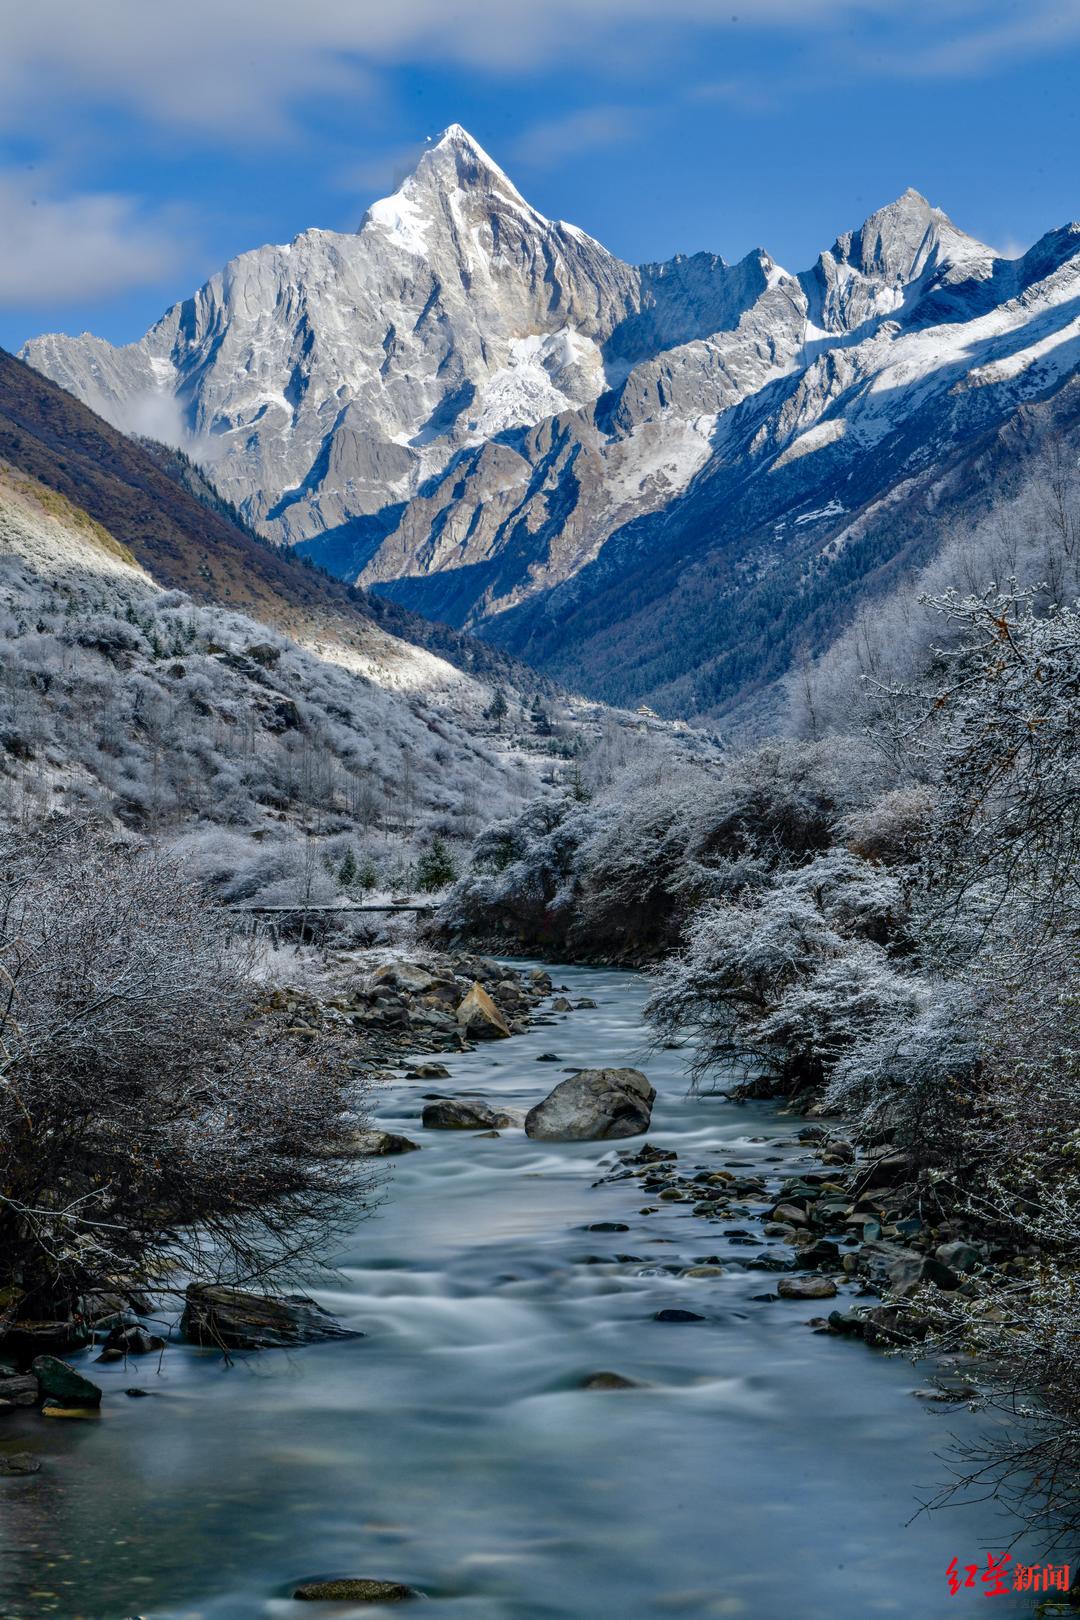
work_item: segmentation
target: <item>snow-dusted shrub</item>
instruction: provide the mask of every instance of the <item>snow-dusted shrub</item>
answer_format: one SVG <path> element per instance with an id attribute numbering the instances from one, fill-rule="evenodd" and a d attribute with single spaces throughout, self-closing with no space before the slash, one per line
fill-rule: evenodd
<path id="1" fill-rule="evenodd" d="M 792 1090 L 819 1084 L 846 1053 L 866 1039 L 882 1020 L 913 1009 L 911 979 L 899 972 L 875 937 L 895 935 L 902 924 L 899 890 L 893 878 L 845 851 L 832 851 L 800 868 L 778 872 L 767 887 L 703 906 L 690 923 L 685 948 L 660 969 L 647 1011 L 660 1033 L 695 1039 L 695 1075 L 718 1070 L 737 1080 L 762 1079 Z"/>
<path id="2" fill-rule="evenodd" d="M 226 921 L 173 858 L 70 823 L 0 838 L 0 967 L 7 990 L 0 1011 L 0 1280 L 4 1291 L 3 1328 L 16 1317 L 55 1320 L 72 1313 L 80 1296 L 97 1289 L 158 1289 L 174 1270 L 268 1282 L 292 1272 L 323 1241 L 341 1213 L 354 1216 L 362 1186 L 346 1160 L 326 1156 L 361 1099 L 344 1051 L 318 1036 L 298 1041 L 282 1023 L 257 1015 L 244 950 Z"/>
<path id="3" fill-rule="evenodd" d="M 930 785 L 919 783 L 893 787 L 870 804 L 846 814 L 840 825 L 840 833 L 849 848 L 864 859 L 890 864 L 908 864 L 913 863 L 931 833 L 937 795 Z"/>
<path id="4" fill-rule="evenodd" d="M 474 849 L 474 870 L 455 885 L 440 913 L 440 925 L 448 934 L 490 938 L 504 937 L 533 945 L 564 945 L 576 891 L 576 857 L 579 846 L 592 827 L 592 808 L 564 799 L 534 801 L 516 818 L 494 824 L 481 835 Z"/>
<path id="5" fill-rule="evenodd" d="M 976 1134 L 982 1128 L 974 1117 L 973 1090 L 981 1069 L 980 1019 L 978 1006 L 969 983 L 909 976 L 904 979 L 905 994 L 893 1005 L 882 1005 L 864 1030 L 862 1040 L 835 1065 L 824 1099 L 827 1106 L 856 1117 L 867 1134 L 884 1135 L 925 1162 L 955 1166 L 977 1153 Z"/>

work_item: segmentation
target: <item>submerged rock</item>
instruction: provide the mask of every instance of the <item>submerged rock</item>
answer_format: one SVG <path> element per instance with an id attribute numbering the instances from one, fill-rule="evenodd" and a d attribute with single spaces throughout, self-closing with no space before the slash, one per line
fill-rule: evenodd
<path id="1" fill-rule="evenodd" d="M 654 1313 L 654 1320 L 666 1323 L 678 1323 L 699 1322 L 707 1319 L 698 1313 L 689 1310 L 678 1308 L 665 1308 Z"/>
<path id="2" fill-rule="evenodd" d="M 584 1390 L 620 1390 L 642 1387 L 639 1382 L 628 1378 L 617 1373 L 602 1371 L 590 1375 L 583 1379 L 580 1387 Z"/>
<path id="3" fill-rule="evenodd" d="M 276 1298 L 258 1295 L 219 1285 L 194 1283 L 187 1288 L 185 1307 L 181 1321 L 181 1331 L 192 1342 L 208 1348 L 253 1350 L 286 1347 L 327 1340 L 364 1336 L 342 1326 L 332 1315 L 301 1295 Z"/>
<path id="4" fill-rule="evenodd" d="M 641 1071 L 629 1068 L 584 1070 L 559 1083 L 550 1094 L 526 1114 L 525 1133 L 532 1138 L 554 1141 L 599 1140 L 623 1138 L 643 1133 L 649 1126 L 655 1091 Z"/>
<path id="5" fill-rule="evenodd" d="M 343 1152 L 354 1157 L 378 1157 L 395 1155 L 419 1150 L 419 1145 L 404 1136 L 375 1129 L 357 1131 Z"/>
<path id="6" fill-rule="evenodd" d="M 118 1324 L 109 1331 L 100 1360 L 150 1354 L 166 1349 L 166 1341 L 160 1336 L 148 1333 L 138 1322 L 134 1324 Z"/>
<path id="7" fill-rule="evenodd" d="M 40 1459 L 27 1451 L 0 1455 L 0 1477 L 22 1476 L 36 1474 L 40 1469 Z"/>
<path id="8" fill-rule="evenodd" d="M 102 1390 L 68 1363 L 50 1355 L 40 1355 L 32 1362 L 32 1371 L 38 1382 L 42 1394 L 58 1406 L 66 1408 L 96 1408 L 101 1404 Z"/>
<path id="9" fill-rule="evenodd" d="M 336 1580 L 306 1582 L 294 1590 L 293 1599 L 301 1601 L 386 1603 L 404 1601 L 420 1597 L 420 1592 L 401 1583 L 367 1578 L 349 1578 Z"/>

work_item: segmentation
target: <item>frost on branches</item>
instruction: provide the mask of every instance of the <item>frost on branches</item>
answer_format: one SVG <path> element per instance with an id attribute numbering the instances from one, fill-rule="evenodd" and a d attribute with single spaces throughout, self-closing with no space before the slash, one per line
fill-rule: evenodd
<path id="1" fill-rule="evenodd" d="M 346 1209 L 353 1215 L 365 1189 L 351 1162 L 327 1153 L 355 1124 L 361 1099 L 342 1052 L 320 1037 L 299 1039 L 257 1012 L 243 952 L 225 923 L 173 859 L 67 823 L 30 839 L 7 833 L 0 844 L 0 1282 L 5 1332 L 18 1320 L 68 1320 L 87 1294 L 157 1292 L 172 1271 L 245 1283 L 271 1283 L 308 1263 Z"/>

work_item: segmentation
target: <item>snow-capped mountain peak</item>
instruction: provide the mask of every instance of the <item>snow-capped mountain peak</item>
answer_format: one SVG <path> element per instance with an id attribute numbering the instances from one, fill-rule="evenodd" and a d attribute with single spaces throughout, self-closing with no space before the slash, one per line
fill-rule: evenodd
<path id="1" fill-rule="evenodd" d="M 810 322 L 823 333 L 841 334 L 864 330 L 869 322 L 885 318 L 905 318 L 928 293 L 963 282 L 984 280 L 993 274 L 996 257 L 992 249 L 956 227 L 947 215 L 910 187 L 899 198 L 871 214 L 860 227 L 839 236 L 831 249 L 821 255 L 814 270 L 801 277 L 810 308 Z"/>
<path id="2" fill-rule="evenodd" d="M 857 231 L 840 237 L 832 250 L 835 258 L 856 267 L 862 274 L 901 286 L 917 280 L 929 270 L 993 259 L 993 250 L 957 228 L 943 211 L 934 207 L 915 188 L 908 188 L 898 199 L 870 215 Z"/>
<path id="3" fill-rule="evenodd" d="M 370 205 L 359 229 L 379 232 L 391 243 L 417 255 L 424 255 L 433 246 L 429 229 L 439 217 L 460 225 L 462 212 L 469 214 L 474 225 L 510 210 L 538 229 L 550 223 L 530 206 L 497 163 L 460 124 L 451 124 L 437 141 L 423 151 L 414 170 L 391 195 Z"/>
<path id="4" fill-rule="evenodd" d="M 886 475 L 903 478 L 1019 401 L 1055 385 L 1079 364 L 1080 236 L 1070 227 L 1051 233 L 1018 260 L 1007 260 L 963 231 L 913 188 L 840 235 L 810 270 L 791 275 L 759 248 L 732 265 L 711 251 L 632 268 L 578 228 L 542 216 L 465 128 L 451 124 L 392 195 L 372 205 L 357 232 L 304 231 L 290 246 L 244 253 L 136 343 L 122 347 L 56 335 L 27 344 L 24 358 L 120 425 L 162 437 L 189 434 L 188 448 L 213 445 L 215 482 L 270 539 L 301 543 L 335 572 L 385 591 L 431 618 L 474 627 L 554 669 L 574 611 L 615 581 L 603 611 L 618 622 L 626 601 L 644 601 L 683 568 L 672 547 L 677 530 L 690 548 L 783 547 L 783 536 L 826 537 Z M 598 660 L 618 661 L 619 635 L 599 630 Z M 680 614 L 688 621 L 709 596 L 688 585 Z M 670 667 L 685 657 L 675 621 Z M 705 630 L 696 657 L 715 656 Z M 640 594 L 619 591 L 623 572 Z"/>

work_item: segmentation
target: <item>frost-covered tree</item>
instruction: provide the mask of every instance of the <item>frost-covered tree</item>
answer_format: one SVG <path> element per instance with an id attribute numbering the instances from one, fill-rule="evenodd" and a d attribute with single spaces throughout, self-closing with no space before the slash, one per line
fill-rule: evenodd
<path id="1" fill-rule="evenodd" d="M 449 898 L 445 919 L 449 928 L 492 935 L 501 931 L 531 943 L 553 945 L 573 955 L 644 958 L 674 947 L 694 910 L 705 901 L 763 884 L 771 872 L 803 863 L 827 848 L 840 821 L 874 792 L 876 765 L 872 752 L 858 742 L 800 743 L 780 740 L 723 759 L 676 765 L 666 755 L 635 760 L 583 804 L 574 797 L 531 805 L 516 820 L 492 825 L 474 846 L 474 871 Z"/>
<path id="2" fill-rule="evenodd" d="M 885 1019 L 910 1015 L 915 1001 L 911 979 L 893 964 L 886 946 L 896 950 L 905 935 L 905 900 L 896 877 L 841 849 L 818 857 L 804 866 L 779 872 L 769 883 L 702 907 L 691 922 L 685 947 L 661 967 L 647 1010 L 662 1035 L 694 1039 L 694 1071 L 699 1078 L 711 1072 L 738 1083 L 751 1079 L 791 1091 L 819 1085 L 841 1059 Z"/>

